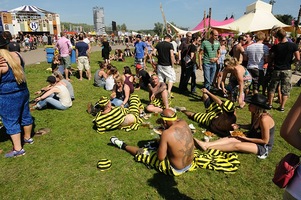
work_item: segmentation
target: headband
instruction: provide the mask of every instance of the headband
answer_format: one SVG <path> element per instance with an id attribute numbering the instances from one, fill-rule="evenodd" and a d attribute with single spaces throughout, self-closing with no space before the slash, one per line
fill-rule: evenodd
<path id="1" fill-rule="evenodd" d="M 177 116 L 175 112 L 172 116 L 168 117 L 169 116 L 164 116 L 161 112 L 160 116 L 161 116 L 163 120 L 168 121 L 173 121 L 177 120 Z"/>

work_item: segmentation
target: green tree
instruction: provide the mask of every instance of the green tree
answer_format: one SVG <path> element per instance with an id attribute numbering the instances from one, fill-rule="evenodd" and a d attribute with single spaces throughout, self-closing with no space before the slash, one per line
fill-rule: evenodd
<path id="1" fill-rule="evenodd" d="M 288 15 L 288 14 L 283 15 L 277 14 L 279 15 L 275 15 L 276 18 L 283 23 L 289 25 L 291 25 L 291 23 L 294 18 L 292 15 Z"/>
<path id="2" fill-rule="evenodd" d="M 153 30 L 155 33 L 156 34 L 159 36 L 161 35 L 163 27 L 163 23 L 158 22 L 154 24 L 154 29 Z"/>

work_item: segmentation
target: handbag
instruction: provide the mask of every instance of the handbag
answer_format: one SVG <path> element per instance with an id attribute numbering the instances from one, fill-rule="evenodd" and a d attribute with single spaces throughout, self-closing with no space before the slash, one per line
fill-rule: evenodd
<path id="1" fill-rule="evenodd" d="M 292 153 L 288 153 L 285 157 L 284 156 L 276 166 L 274 176 L 272 180 L 277 186 L 281 188 L 285 188 L 292 178 L 293 178 L 295 170 L 300 164 L 300 156 L 297 155 Z"/>

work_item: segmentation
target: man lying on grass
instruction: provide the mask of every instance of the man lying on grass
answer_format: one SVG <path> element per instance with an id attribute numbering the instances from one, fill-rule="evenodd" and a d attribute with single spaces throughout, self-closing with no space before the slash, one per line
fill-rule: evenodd
<path id="1" fill-rule="evenodd" d="M 139 117 L 141 108 L 143 111 L 143 106 L 140 101 L 138 95 L 131 95 L 129 101 L 129 108 L 117 107 L 112 106 L 110 100 L 106 97 L 102 96 L 98 102 L 97 102 L 95 106 L 89 106 L 88 111 L 90 113 L 95 113 L 94 123 L 97 129 L 97 133 L 103 134 L 107 130 L 113 130 L 119 128 L 127 131 L 134 130 L 138 130 L 139 125 L 144 121 Z"/>
<path id="2" fill-rule="evenodd" d="M 111 143 L 135 156 L 136 161 L 141 162 L 148 160 L 153 163 L 146 163 L 160 171 L 166 174 L 173 175 L 179 175 L 187 171 L 193 170 L 195 166 L 193 161 L 194 159 L 194 143 L 192 134 L 191 130 L 186 122 L 182 119 L 178 119 L 176 113 L 169 109 L 165 109 L 161 115 L 162 125 L 165 127 L 161 134 L 160 143 L 157 151 L 152 151 L 145 148 L 141 148 L 133 146 L 128 145 L 114 136 L 110 138 Z M 145 159 L 148 156 L 152 158 Z"/>
<path id="3" fill-rule="evenodd" d="M 185 107 L 176 107 L 177 110 L 182 112 L 186 115 L 191 119 L 199 123 L 199 125 L 205 128 L 221 137 L 230 136 L 230 131 L 234 131 L 232 124 L 236 123 L 235 104 L 229 100 L 224 102 L 216 96 L 208 91 L 205 87 L 202 90 L 203 95 L 203 99 L 206 110 L 206 112 L 204 113 L 187 111 Z"/>

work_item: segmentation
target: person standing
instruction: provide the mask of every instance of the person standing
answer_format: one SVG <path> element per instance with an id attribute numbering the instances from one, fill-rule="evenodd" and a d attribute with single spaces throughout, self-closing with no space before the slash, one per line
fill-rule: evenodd
<path id="1" fill-rule="evenodd" d="M 134 48 L 135 65 L 138 64 L 139 64 L 143 67 L 141 68 L 145 68 L 144 63 L 144 58 L 147 53 L 147 45 L 142 40 L 142 38 L 140 34 L 139 33 L 136 37 L 136 42 L 134 44 L 135 50 Z"/>
<path id="2" fill-rule="evenodd" d="M 247 62 L 247 69 L 250 73 L 252 77 L 253 94 L 254 94 L 258 93 L 260 85 L 262 85 L 264 76 L 264 69 L 263 67 L 265 63 L 268 63 L 269 49 L 267 45 L 263 44 L 264 38 L 265 40 L 265 34 L 261 31 L 256 34 L 255 39 L 256 39 L 256 43 L 250 44 L 252 45 L 247 46 L 244 52 L 244 58 Z"/>
<path id="3" fill-rule="evenodd" d="M 203 64 L 204 82 L 204 87 L 208 90 L 210 90 L 212 84 L 214 79 L 217 67 L 217 63 L 219 59 L 220 53 L 220 44 L 218 40 L 217 40 L 219 35 L 217 30 L 213 29 L 210 33 L 210 37 L 209 39 L 202 42 L 200 50 L 201 56 Z"/>
<path id="4" fill-rule="evenodd" d="M 188 46 L 190 45 L 191 37 L 192 39 L 192 34 L 191 32 L 187 32 L 186 35 L 186 39 L 184 39 L 181 43 L 179 47 L 178 56 L 179 54 L 179 60 L 181 67 L 181 74 L 180 78 L 179 89 L 181 93 L 184 93 L 188 91 L 187 86 L 187 84 L 185 88 L 185 80 L 187 75 L 186 68 L 186 64 L 184 60 L 184 57 L 187 55 L 188 51 Z"/>
<path id="5" fill-rule="evenodd" d="M 84 67 L 86 71 L 86 78 L 87 76 L 88 80 L 92 80 L 91 79 L 90 63 L 89 56 L 90 56 L 89 51 L 90 50 L 89 45 L 85 42 L 82 40 L 84 39 L 83 34 L 80 34 L 79 36 L 79 40 L 76 44 L 75 46 L 76 50 L 76 60 L 78 65 L 79 73 L 79 80 L 82 80 L 83 76 L 83 71 Z"/>
<path id="6" fill-rule="evenodd" d="M 42 37 L 42 41 L 45 48 L 45 44 L 46 46 L 48 42 L 48 38 L 45 33 L 44 33 Z"/>
<path id="7" fill-rule="evenodd" d="M 171 35 L 167 34 L 164 38 L 164 41 L 158 43 L 156 46 L 158 57 L 158 61 L 157 72 L 160 82 L 164 82 L 165 78 L 168 82 L 167 87 L 168 93 L 171 97 L 171 92 L 173 84 L 176 80 L 176 75 L 173 66 L 175 62 L 173 45 L 171 43 Z"/>
<path id="8" fill-rule="evenodd" d="M 236 58 L 240 65 L 241 63 L 242 65 L 244 53 L 244 47 L 243 47 L 247 40 L 246 41 L 246 36 L 244 35 L 240 35 L 238 38 L 238 43 L 232 47 L 232 49 L 229 54 L 233 57 Z M 231 53 L 232 52 L 234 53 Z"/>
<path id="9" fill-rule="evenodd" d="M 72 50 L 72 45 L 69 39 L 66 38 L 66 34 L 65 32 L 61 32 L 61 38 L 57 41 L 56 48 L 59 50 L 61 59 L 62 60 L 62 64 L 64 67 L 64 72 L 66 80 L 70 81 L 69 76 L 69 70 L 71 67 L 70 58 L 70 54 Z"/>
<path id="10" fill-rule="evenodd" d="M 268 97 L 269 106 L 272 107 L 273 98 L 278 85 L 279 83 L 281 86 L 282 100 L 278 109 L 279 111 L 283 112 L 287 100 L 291 89 L 291 78 L 292 76 L 291 65 L 293 62 L 293 57 L 295 61 L 300 61 L 300 53 L 298 50 L 298 46 L 294 43 L 288 41 L 286 37 L 286 31 L 281 28 L 279 28 L 275 34 L 278 40 L 279 40 L 279 44 L 273 46 L 270 51 L 271 60 L 275 61 L 274 62 L 274 69 L 272 73 L 271 81 L 269 87 L 269 99 Z"/>
<path id="11" fill-rule="evenodd" d="M 24 62 L 20 54 L 14 52 L 10 52 L 7 50 L 9 42 L 9 40 L 4 38 L 2 34 L 0 36 L 0 57 L 6 60 L 6 66 L 2 64 L 0 68 L 0 116 L 5 127 L 6 128 L 6 132 L 11 138 L 13 146 L 13 150 L 5 155 L 7 158 L 20 156 L 25 155 L 25 151 L 22 146 L 21 137 L 21 128 L 23 128 L 24 134 L 23 142 L 26 143 L 31 144 L 35 141 L 31 137 L 32 126 L 33 120 L 29 108 L 29 92 L 27 86 L 24 70 Z"/>
<path id="12" fill-rule="evenodd" d="M 102 47 L 101 45 L 102 51 L 102 56 L 105 63 L 105 64 L 109 64 L 110 62 L 109 56 L 110 56 L 111 47 L 106 37 L 105 37 L 102 42 Z"/>

